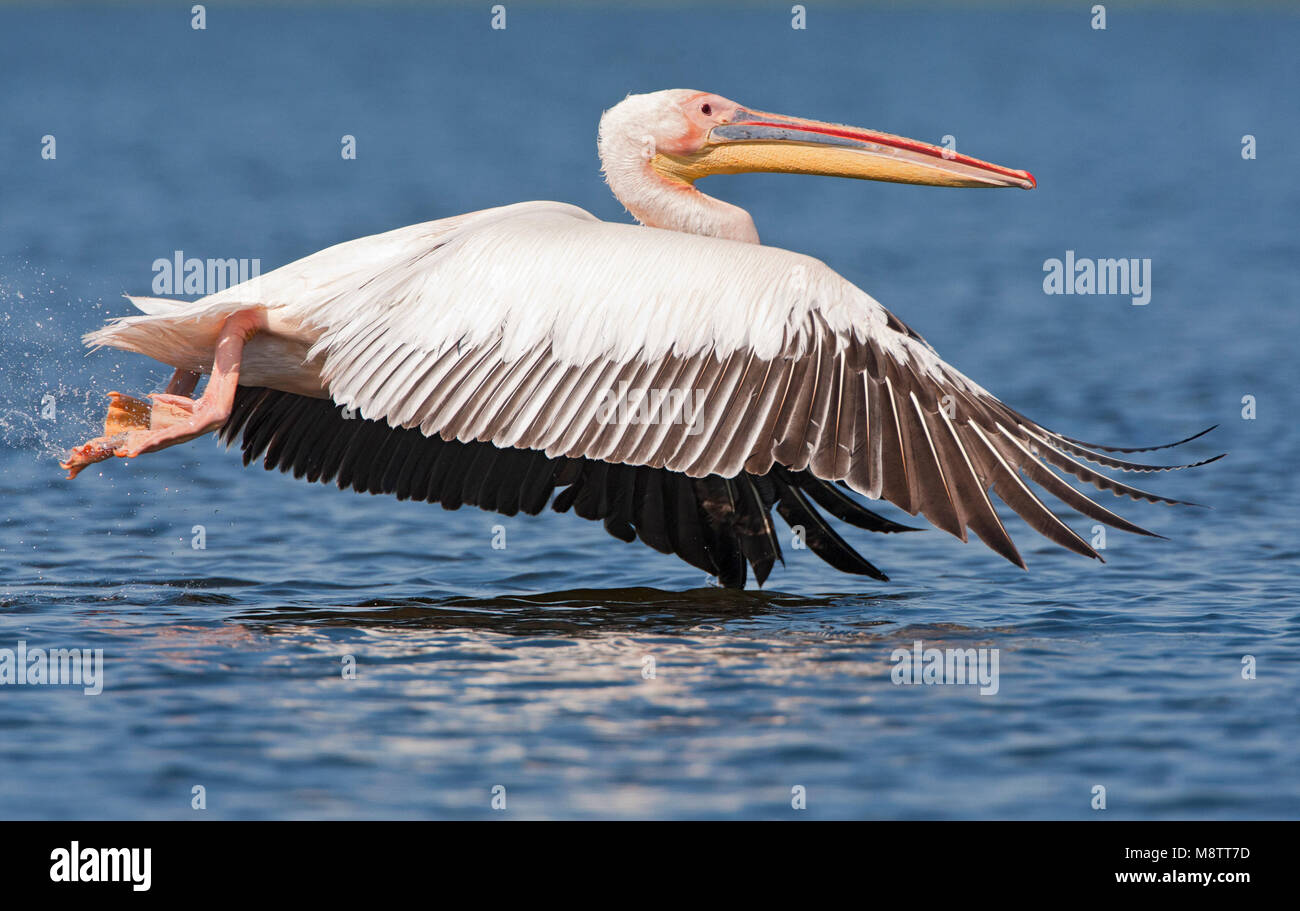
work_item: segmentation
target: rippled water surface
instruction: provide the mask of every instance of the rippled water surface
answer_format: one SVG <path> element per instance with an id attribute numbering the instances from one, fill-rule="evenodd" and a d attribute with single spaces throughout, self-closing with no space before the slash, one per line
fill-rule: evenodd
<path id="1" fill-rule="evenodd" d="M 103 694 L 64 687 L 0 686 L 0 817 L 190 818 L 192 788 L 206 788 L 208 817 L 789 817 L 796 785 L 813 817 L 1091 817 L 1094 787 L 1105 786 L 1110 817 L 1300 816 L 1296 488 L 1297 314 L 1300 19 L 1286 15 L 1113 11 L 1104 33 L 1075 11 L 811 12 L 803 33 L 779 10 L 552 11 L 512 5 L 504 32 L 479 11 L 209 8 L 206 32 L 172 7 L 0 11 L 0 646 L 103 648 Z M 119 352 L 82 353 L 78 336 L 128 308 L 121 293 L 147 293 L 160 256 L 258 257 L 266 270 L 343 239 L 524 198 L 564 199 L 609 219 L 627 218 L 602 185 L 593 148 L 597 115 L 626 93 L 678 86 L 713 90 L 767 110 L 855 122 L 934 141 L 951 134 L 962 151 L 1036 172 L 1037 192 L 959 192 L 769 175 L 713 178 L 708 189 L 751 210 L 766 242 L 819 256 L 903 317 L 960 368 L 1025 413 L 1078 438 L 1142 446 L 1220 424 L 1187 458 L 1231 451 L 1223 462 L 1147 484 L 1210 509 L 1105 501 L 1170 540 L 1109 535 L 1102 566 L 1053 548 L 1013 522 L 1030 573 L 934 530 L 897 539 L 847 533 L 893 582 L 835 575 L 806 551 L 791 551 L 763 590 L 718 591 L 697 571 L 568 515 L 511 518 L 343 493 L 249 467 L 205 439 L 131 463 L 102 464 L 69 484 L 54 465 L 62 448 L 88 435 L 106 391 L 161 389 L 167 369 Z M 1066 252 L 1152 259 L 1153 299 L 1045 296 L 1042 264 Z M 1000 690 L 892 684 L 890 653 L 913 644 L 999 649 Z M 357 137 L 357 160 L 340 159 L 342 135 Z M 57 159 L 41 159 L 43 135 L 56 137 Z M 1257 159 L 1241 158 L 1243 135 L 1256 137 Z M 498 784 L 509 797 L 504 813 L 489 804 Z M 1255 657 L 1257 678 L 1242 679 L 1242 656 Z"/>

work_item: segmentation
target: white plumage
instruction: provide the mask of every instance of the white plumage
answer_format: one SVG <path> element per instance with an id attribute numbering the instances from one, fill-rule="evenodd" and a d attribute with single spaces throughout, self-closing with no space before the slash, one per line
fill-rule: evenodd
<path id="1" fill-rule="evenodd" d="M 131 298 L 144 313 L 112 322 L 86 337 L 89 344 L 132 350 L 186 371 L 210 372 L 232 315 L 251 310 L 264 316 L 264 328 L 249 337 L 235 375 L 241 387 L 260 387 L 358 409 L 364 419 L 397 429 L 385 444 L 418 447 L 419 438 L 535 454 L 554 473 L 533 482 L 548 492 L 568 482 L 581 487 L 588 467 L 627 466 L 586 508 L 581 492 L 570 497 L 626 539 L 633 531 L 736 583 L 731 541 L 762 579 L 775 551 L 768 513 L 772 505 L 803 520 L 807 501 L 798 492 L 863 528 L 902 530 L 840 495 L 824 482 L 837 482 L 871 498 L 886 498 L 964 539 L 968 527 L 1002 555 L 1024 565 L 987 494 L 992 489 L 1039 531 L 1081 554 L 1099 556 L 1038 500 L 1021 473 L 1089 517 L 1138 533 L 1141 530 L 1070 489 L 1049 465 L 1117 493 L 1151 500 L 1165 499 L 1117 483 L 1078 462 L 1076 456 L 1114 468 L 1160 470 L 1132 465 L 1053 433 L 1017 414 L 942 360 L 915 332 L 819 260 L 759 244 L 748 214 L 694 189 L 692 169 L 787 169 L 779 165 L 788 146 L 795 171 L 914 181 L 1032 186 L 1032 177 L 966 158 L 950 166 L 910 140 L 744 110 L 713 95 L 678 91 L 633 97 L 604 116 L 599 143 L 607 179 L 638 219 L 665 227 L 607 224 L 571 204 L 527 202 L 407 227 L 337 245 L 192 303 Z M 600 406 L 614 388 L 680 388 L 703 402 L 698 433 L 683 424 L 612 422 Z M 667 471 L 665 491 L 692 486 L 698 518 L 671 511 L 667 521 L 697 522 L 701 544 L 671 540 L 664 518 L 645 515 L 646 470 Z M 443 456 L 391 463 L 369 489 L 412 488 L 404 473 Z M 841 568 L 867 572 L 841 554 L 841 545 L 860 560 L 832 531 L 814 549 Z M 497 493 L 487 481 L 452 498 L 489 506 Z M 327 446 L 323 412 L 312 416 L 315 446 Z"/>

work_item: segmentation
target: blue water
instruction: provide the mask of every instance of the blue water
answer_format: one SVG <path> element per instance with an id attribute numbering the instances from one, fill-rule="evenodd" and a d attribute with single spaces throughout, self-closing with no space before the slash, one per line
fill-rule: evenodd
<path id="1" fill-rule="evenodd" d="M 617 11 L 509 6 L 507 30 L 491 31 L 484 9 L 234 8 L 209 3 L 207 31 L 194 31 L 182 6 L 0 10 L 0 646 L 103 648 L 105 690 L 0 686 L 0 818 L 603 817 L 1300 817 L 1300 575 L 1296 528 L 1297 392 L 1300 18 L 1283 13 L 1112 10 L 1104 32 L 1078 10 L 835 11 L 812 5 L 806 31 L 791 31 L 785 7 Z M 627 92 L 682 86 L 715 91 L 759 108 L 868 125 L 932 141 L 951 134 L 962 151 L 1036 173 L 1038 191 L 960 192 L 772 175 L 712 178 L 705 189 L 751 210 L 765 242 L 815 254 L 893 309 L 961 369 L 1023 412 L 1075 437 L 1138 446 L 1221 424 L 1187 458 L 1231 452 L 1214 466 L 1143 481 L 1211 509 L 1103 501 L 1171 540 L 1108 535 L 1103 566 L 1058 550 L 1012 521 L 1029 573 L 935 530 L 894 539 L 845 532 L 893 582 L 834 575 L 807 551 L 791 551 L 763 590 L 719 591 L 698 571 L 566 514 L 516 518 L 343 493 L 249 467 L 205 439 L 131 463 L 106 463 L 67 483 L 54 462 L 99 419 L 103 392 L 160 389 L 168 369 L 117 351 L 84 356 L 78 336 L 130 308 L 121 293 L 149 293 L 153 260 L 173 255 L 260 258 L 264 271 L 341 240 L 520 199 L 563 199 L 613 221 L 627 217 L 601 184 L 593 145 L 598 114 Z M 890 652 L 920 639 L 928 646 L 999 648 L 1001 690 L 892 684 Z M 1042 263 L 1065 254 L 1152 259 L 1153 299 L 1044 295 Z M 340 158 L 342 135 L 357 137 L 357 160 Z M 1256 136 L 1258 158 L 1242 159 L 1242 135 Z M 1107 810 L 1090 809 L 1095 786 L 1106 788 Z M 41 159 L 44 135 L 55 136 L 57 159 Z M 1242 679 L 1242 656 L 1255 656 L 1257 678 Z M 191 809 L 193 787 L 205 787 L 207 810 Z M 790 808 L 794 787 L 806 788 L 807 810 Z M 495 786 L 506 788 L 506 810 L 490 808 Z M 498 523 L 509 547 L 490 547 Z"/>

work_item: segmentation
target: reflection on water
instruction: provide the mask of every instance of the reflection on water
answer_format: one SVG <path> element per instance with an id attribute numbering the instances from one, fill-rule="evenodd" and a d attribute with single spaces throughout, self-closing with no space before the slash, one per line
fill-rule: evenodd
<path id="1" fill-rule="evenodd" d="M 673 592 L 644 588 L 602 590 L 579 590 L 537 594 L 484 597 L 373 599 L 352 606 L 333 608 L 278 607 L 268 611 L 254 610 L 237 615 L 242 622 L 265 622 L 261 628 L 270 633 L 281 627 L 307 625 L 432 629 L 479 629 L 512 635 L 606 633 L 616 631 L 670 632 L 674 630 L 717 629 L 724 623 L 759 618 L 780 608 L 783 613 L 816 612 L 851 598 L 863 601 L 859 595 L 799 596 L 765 591 L 704 588 Z M 892 600 L 901 596 L 882 596 L 881 600 Z M 866 622 L 884 624 L 886 620 Z"/>

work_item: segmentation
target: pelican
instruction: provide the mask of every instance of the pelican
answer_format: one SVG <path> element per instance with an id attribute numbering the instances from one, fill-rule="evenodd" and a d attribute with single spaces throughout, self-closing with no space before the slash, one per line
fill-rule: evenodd
<path id="1" fill-rule="evenodd" d="M 1059 473 L 1139 501 L 1183 503 L 1124 484 L 1097 470 L 1165 471 L 1192 465 L 1142 465 L 1113 456 L 1180 445 L 1121 448 L 1088 443 L 1054 432 L 1013 410 L 946 362 L 917 332 L 822 262 L 803 254 L 762 245 L 749 213 L 697 190 L 698 179 L 720 173 L 783 172 L 940 186 L 1035 188 L 1033 175 L 889 133 L 751 110 L 714 93 L 672 90 L 629 96 L 602 115 L 597 146 L 607 184 L 639 224 L 607 223 L 568 203 L 532 201 L 469 213 L 345 242 L 193 302 L 130 296 L 142 314 L 114 320 L 85 337 L 86 344 L 140 353 L 176 368 L 166 391 L 141 400 L 113 392 L 103 435 L 74 449 L 62 464 L 72 478 L 88 464 L 112 457 L 133 458 L 215 432 L 227 445 L 240 440 L 244 458 L 312 481 L 457 507 L 465 503 L 508 515 L 552 509 L 603 522 L 611 536 L 676 555 L 731 587 L 742 587 L 751 568 L 760 586 L 783 554 L 773 509 L 801 543 L 839 571 L 887 579 L 837 533 L 828 516 L 865 530 L 888 533 L 915 530 L 869 510 L 860 499 L 884 499 L 965 541 L 969 531 L 1012 564 L 1026 566 L 994 507 L 994 496 L 1050 541 L 1098 561 L 1101 556 L 1050 509 L 1029 484 L 1090 519 L 1138 535 L 1153 535 L 1074 489 Z M 202 397 L 191 397 L 203 374 L 209 375 Z"/>

